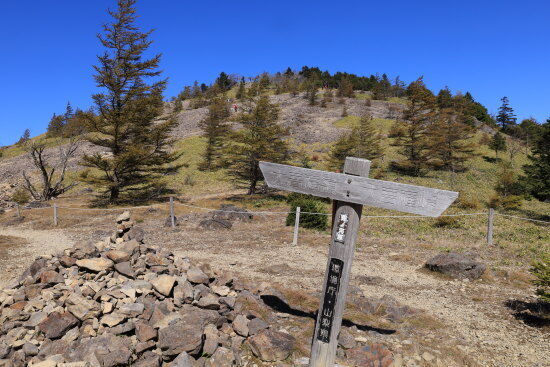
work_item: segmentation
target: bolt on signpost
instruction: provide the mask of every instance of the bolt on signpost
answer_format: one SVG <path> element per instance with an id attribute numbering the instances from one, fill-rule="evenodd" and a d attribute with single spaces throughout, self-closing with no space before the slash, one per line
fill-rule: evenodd
<path id="1" fill-rule="evenodd" d="M 434 217 L 439 216 L 459 195 L 455 192 L 366 178 L 368 177 L 371 162 L 364 159 L 347 157 L 345 162 L 344 173 L 336 173 L 265 162 L 260 162 L 260 167 L 268 187 L 327 198 L 334 200 L 332 233 L 322 295 L 314 333 L 309 367 L 334 367 L 338 337 L 340 331 L 350 273 L 363 205 Z"/>

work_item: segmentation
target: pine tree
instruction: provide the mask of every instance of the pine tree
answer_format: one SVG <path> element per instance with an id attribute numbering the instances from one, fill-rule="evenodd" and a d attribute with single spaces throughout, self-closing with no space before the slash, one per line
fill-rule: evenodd
<path id="1" fill-rule="evenodd" d="M 306 87 L 306 95 L 305 95 L 308 100 L 310 106 L 315 106 L 317 103 L 317 93 L 318 83 L 314 80 L 312 80 L 307 82 Z"/>
<path id="2" fill-rule="evenodd" d="M 180 167 L 172 165 L 179 155 L 168 151 L 173 141 L 169 135 L 176 122 L 173 118 L 163 121 L 153 121 L 162 113 L 163 105 L 162 94 L 166 86 L 166 80 L 156 80 L 161 73 L 158 69 L 160 58 L 159 54 L 150 59 L 144 59 L 144 54 L 151 44 L 148 38 L 151 32 L 141 33 L 135 24 L 136 16 L 134 6 L 137 0 L 118 0 L 118 10 L 108 12 L 115 19 L 104 27 L 104 34 L 99 36 L 100 41 L 107 51 L 99 57 L 99 65 L 95 66 L 95 81 L 102 91 L 92 96 L 99 116 L 90 120 L 88 125 L 91 132 L 87 139 L 92 143 L 107 149 L 110 154 L 97 153 L 92 155 L 85 155 L 82 159 L 82 164 L 97 171 L 86 170 L 82 173 L 81 179 L 100 188 L 105 198 L 112 203 L 124 200 L 142 200 L 151 198 L 163 192 L 165 187 L 160 180 L 164 175 L 174 172 Z M 146 84 L 150 77 L 155 79 L 151 84 Z"/>
<path id="3" fill-rule="evenodd" d="M 204 133 L 207 143 L 202 162 L 200 168 L 204 170 L 209 170 L 214 168 L 218 168 L 222 166 L 221 158 L 225 139 L 230 131 L 229 126 L 226 121 L 230 114 L 228 105 L 223 96 L 217 96 L 209 107 L 208 116 L 199 123 Z"/>
<path id="4" fill-rule="evenodd" d="M 495 151 L 495 157 L 498 157 L 498 152 L 501 151 L 506 151 L 507 149 L 506 141 L 502 133 L 498 132 L 494 134 L 490 142 L 489 143 L 489 148 Z"/>
<path id="5" fill-rule="evenodd" d="M 338 97 L 345 97 L 352 98 L 354 94 L 353 85 L 349 79 L 350 78 L 344 77 L 340 82 L 340 83 L 337 94 Z"/>
<path id="6" fill-rule="evenodd" d="M 353 140 L 351 132 L 343 135 L 338 139 L 332 147 L 329 153 L 328 162 L 328 166 L 329 170 L 334 171 L 340 172 L 343 168 L 343 163 L 346 157 L 350 157 L 354 155 L 352 154 L 353 148 Z"/>
<path id="7" fill-rule="evenodd" d="M 400 153 L 406 158 L 394 163 L 394 167 L 398 169 L 409 173 L 415 176 L 423 174 L 429 166 L 430 141 L 429 140 L 428 131 L 435 118 L 435 98 L 430 90 L 425 87 L 422 76 L 407 87 L 407 94 L 410 102 L 407 109 L 404 112 L 404 120 L 399 122 L 399 130 L 402 135 L 397 138 L 395 144 L 401 147 Z"/>
<path id="8" fill-rule="evenodd" d="M 50 137 L 57 137 L 62 136 L 65 125 L 65 120 L 64 116 L 60 115 L 57 115 L 54 113 L 48 125 L 47 130 L 47 136 Z"/>
<path id="9" fill-rule="evenodd" d="M 472 141 L 475 131 L 473 127 L 460 122 L 460 116 L 457 116 L 456 112 L 451 106 L 443 109 L 439 110 L 435 123 L 431 125 L 428 131 L 430 144 L 430 150 L 429 154 L 432 158 L 431 164 L 437 168 L 455 172 L 464 170 L 464 163 L 475 155 L 475 143 Z"/>
<path id="10" fill-rule="evenodd" d="M 516 117 L 513 108 L 511 108 L 509 104 L 509 100 L 506 96 L 501 99 L 502 103 L 503 104 L 499 107 L 499 111 L 496 118 L 497 123 L 501 126 L 504 132 L 510 132 L 516 125 Z"/>
<path id="11" fill-rule="evenodd" d="M 25 129 L 23 134 L 20 138 L 16 143 L 16 145 L 22 145 L 26 143 L 30 140 L 30 129 L 26 128 L 28 129 Z"/>
<path id="12" fill-rule="evenodd" d="M 244 128 L 234 133 L 232 141 L 227 150 L 229 168 L 229 172 L 235 179 L 237 185 L 245 185 L 248 189 L 248 193 L 252 194 L 256 193 L 257 185 L 263 178 L 259 165 L 259 161 L 267 161 L 271 162 L 282 163 L 288 160 L 290 155 L 288 145 L 284 138 L 288 135 L 288 131 L 277 123 L 279 115 L 279 109 L 277 105 L 270 103 L 267 96 L 261 96 L 252 112 L 248 114 L 244 114 L 240 122 L 243 124 Z"/>
<path id="13" fill-rule="evenodd" d="M 64 116 L 67 120 L 73 117 L 74 117 L 74 111 L 70 103 L 71 102 L 67 102 L 66 111 Z"/>
<path id="14" fill-rule="evenodd" d="M 525 175 L 521 180 L 529 193 L 541 201 L 546 201 L 550 200 L 550 117 L 545 124 L 541 126 L 542 131 L 535 143 L 531 153 L 528 157 L 530 161 L 530 164 L 524 166 Z"/>

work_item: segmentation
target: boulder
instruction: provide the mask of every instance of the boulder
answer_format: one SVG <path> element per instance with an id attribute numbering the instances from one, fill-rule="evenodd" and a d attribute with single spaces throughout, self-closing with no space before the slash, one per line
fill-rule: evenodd
<path id="1" fill-rule="evenodd" d="M 51 339 L 55 339 L 59 338 L 64 335 L 67 331 L 78 324 L 79 320 L 69 312 L 65 312 L 61 313 L 57 312 L 53 312 L 44 320 L 38 325 L 38 330 L 44 333 L 47 338 Z"/>
<path id="2" fill-rule="evenodd" d="M 208 284 L 209 280 L 209 278 L 202 270 L 197 267 L 191 267 L 187 272 L 187 279 L 191 282 L 196 284 L 200 284 L 200 283 L 204 284 Z"/>
<path id="3" fill-rule="evenodd" d="M 253 215 L 245 209 L 231 204 L 222 204 L 218 210 L 213 212 L 212 218 L 217 220 L 221 219 L 231 221 L 239 221 L 248 222 L 253 219 Z"/>
<path id="4" fill-rule="evenodd" d="M 111 260 L 101 257 L 98 258 L 77 260 L 76 263 L 78 267 L 86 269 L 95 272 L 105 271 L 113 267 L 115 265 Z"/>
<path id="5" fill-rule="evenodd" d="M 249 326 L 248 328 L 249 321 L 246 317 L 240 314 L 233 320 L 233 321 L 232 325 L 235 332 L 239 335 L 244 336 L 242 337 L 247 337 L 249 333 Z"/>
<path id="6" fill-rule="evenodd" d="M 259 332 L 268 328 L 269 326 L 265 321 L 260 318 L 254 318 L 248 323 L 249 335 L 255 335 L 259 333 Z"/>
<path id="7" fill-rule="evenodd" d="M 132 255 L 127 252 L 118 250 L 110 250 L 105 253 L 106 257 L 115 262 L 116 263 L 125 262 L 129 261 L 131 256 Z"/>
<path id="8" fill-rule="evenodd" d="M 129 221 L 130 219 L 130 213 L 129 211 L 125 211 L 117 217 L 116 220 L 117 223 L 120 224 L 126 221 Z"/>
<path id="9" fill-rule="evenodd" d="M 254 354 L 263 361 L 268 362 L 282 361 L 289 357 L 294 349 L 296 341 L 294 337 L 286 333 L 271 330 L 267 329 L 262 331 L 248 340 L 251 349 Z"/>
<path id="10" fill-rule="evenodd" d="M 448 253 L 444 253 L 437 255 L 426 262 L 425 267 L 432 271 L 439 272 L 454 278 L 463 279 L 469 279 L 471 280 L 479 278 L 486 271 L 486 265 L 476 261 L 476 255 L 471 253 L 463 253 L 465 254 L 450 252 Z"/>
<path id="11" fill-rule="evenodd" d="M 144 241 L 145 232 L 144 231 L 141 227 L 135 226 L 134 225 L 127 233 L 128 240 L 134 240 L 141 243 Z"/>
<path id="12" fill-rule="evenodd" d="M 76 244 L 71 248 L 69 252 L 71 256 L 72 257 L 78 259 L 83 259 L 97 256 L 99 252 L 97 248 L 90 242 L 82 242 Z"/>
<path id="13" fill-rule="evenodd" d="M 202 344 L 202 337 L 203 333 L 202 326 L 197 320 L 187 323 L 183 319 L 179 319 L 166 327 L 159 330 L 158 341 L 157 345 L 160 347 L 164 355 L 176 355 L 185 352 L 192 354 L 196 354 L 200 351 Z"/>
<path id="14" fill-rule="evenodd" d="M 218 230 L 231 229 L 232 227 L 232 222 L 229 221 L 224 219 L 204 219 L 206 220 L 202 220 L 199 224 L 199 228 L 209 230 Z"/>

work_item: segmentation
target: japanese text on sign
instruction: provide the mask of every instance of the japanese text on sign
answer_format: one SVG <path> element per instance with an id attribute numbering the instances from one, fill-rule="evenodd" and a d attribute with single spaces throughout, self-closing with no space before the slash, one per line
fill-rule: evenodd
<path id="1" fill-rule="evenodd" d="M 330 261 L 327 280 L 324 297 L 323 306 L 321 310 L 321 316 L 318 329 L 317 339 L 328 344 L 330 341 L 330 336 L 332 328 L 334 316 L 334 311 L 340 286 L 340 281 L 343 270 L 344 263 L 341 259 L 332 258 Z"/>

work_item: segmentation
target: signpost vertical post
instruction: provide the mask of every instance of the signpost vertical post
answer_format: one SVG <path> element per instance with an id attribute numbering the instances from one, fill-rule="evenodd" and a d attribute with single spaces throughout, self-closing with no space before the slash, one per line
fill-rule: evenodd
<path id="1" fill-rule="evenodd" d="M 489 208 L 488 217 L 487 240 L 488 245 L 493 245 L 493 228 L 494 214 L 494 210 L 493 208 Z"/>
<path id="2" fill-rule="evenodd" d="M 175 223 L 174 206 L 174 202 L 173 197 L 170 197 L 170 213 L 171 227 L 174 228 L 175 228 Z"/>
<path id="3" fill-rule="evenodd" d="M 17 217 L 20 218 L 21 216 L 20 210 L 20 206 L 18 203 L 16 207 L 17 211 Z"/>
<path id="4" fill-rule="evenodd" d="M 53 212 L 54 226 L 58 226 L 58 210 L 57 205 L 55 202 L 53 205 Z"/>
<path id="5" fill-rule="evenodd" d="M 299 227 L 300 215 L 301 209 L 299 206 L 296 209 L 295 222 L 294 231 L 293 244 L 295 247 L 298 243 L 298 239 Z"/>
<path id="6" fill-rule="evenodd" d="M 329 255 L 324 280 L 323 290 L 314 333 L 309 367 L 328 367 L 334 365 L 338 340 L 338 335 L 340 330 L 351 269 L 362 209 L 362 205 L 343 201 L 335 201 L 331 243 L 329 250 Z M 363 159 L 347 157 L 345 162 L 344 174 L 367 177 L 370 170 L 370 161 Z"/>

